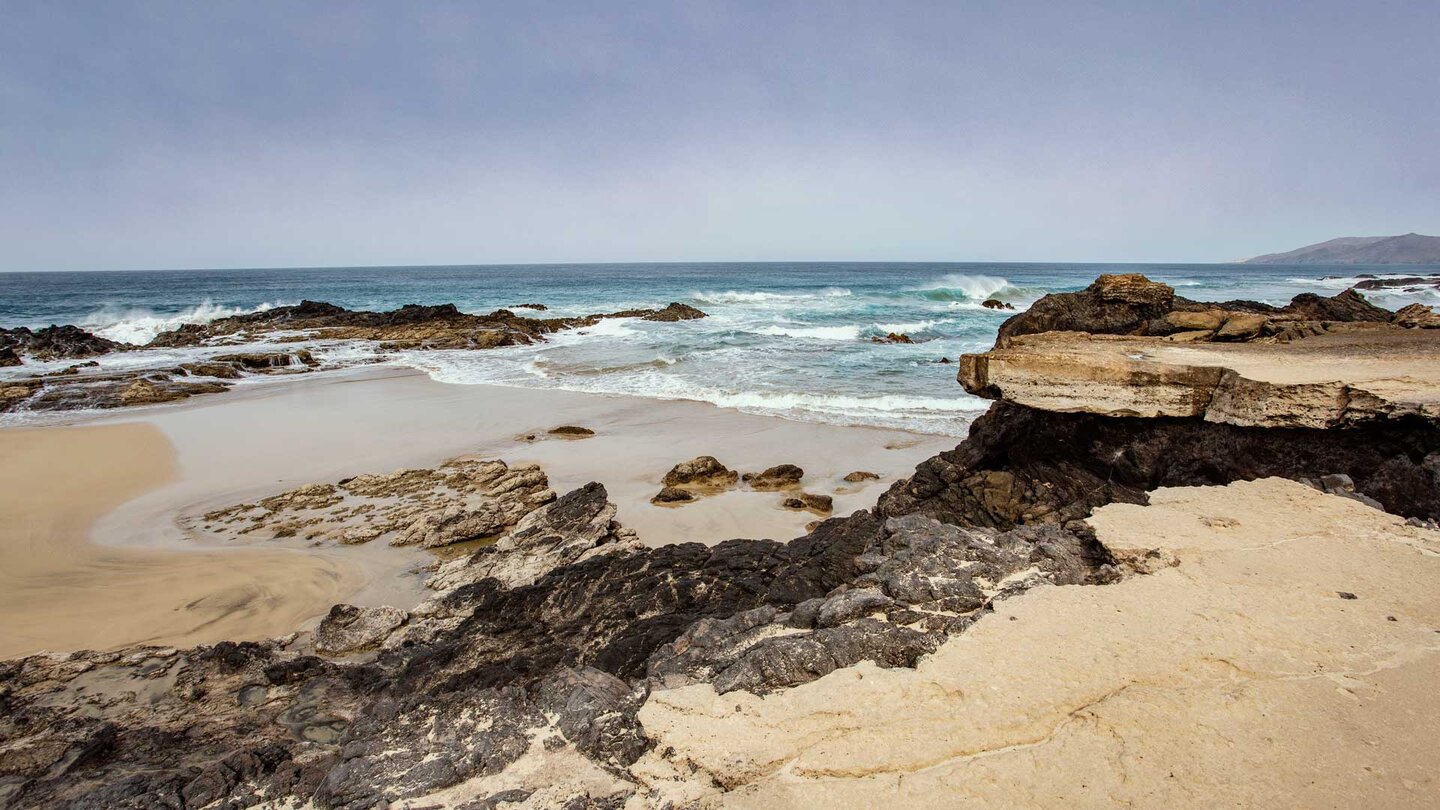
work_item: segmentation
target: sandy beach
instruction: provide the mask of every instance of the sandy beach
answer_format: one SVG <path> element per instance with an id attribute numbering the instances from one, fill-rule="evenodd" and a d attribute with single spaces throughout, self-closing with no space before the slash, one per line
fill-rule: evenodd
<path id="1" fill-rule="evenodd" d="M 6 515 L 0 533 L 0 659 L 44 650 L 111 649 L 133 644 L 186 645 L 226 638 L 250 639 L 285 633 L 363 583 L 356 569 L 280 549 L 250 549 L 220 552 L 182 549 L 120 548 L 91 542 L 91 528 L 98 517 L 136 496 L 174 483 L 179 472 L 174 450 L 161 432 L 145 423 L 0 431 L 0 512 Z"/>
<path id="2" fill-rule="evenodd" d="M 426 552 L 378 543 L 314 548 L 302 540 L 258 540 L 216 548 L 217 540 L 182 528 L 185 517 L 312 483 L 437 464 L 458 455 L 540 464 L 559 493 L 599 480 L 618 507 L 618 520 L 651 545 L 688 541 L 711 543 L 737 537 L 791 539 L 817 516 L 781 508 L 779 494 L 738 488 L 673 508 L 649 503 L 669 467 L 699 455 L 712 455 L 741 472 L 792 462 L 806 469 L 805 489 L 834 496 L 836 515 L 870 506 L 885 486 L 957 439 L 873 428 L 829 426 L 744 414 L 706 404 L 487 386 L 442 384 L 407 369 L 372 369 L 288 380 L 249 388 L 230 396 L 82 420 L 83 424 L 0 430 L 6 513 L 17 516 L 0 535 L 0 558 L 5 564 L 0 658 L 47 650 L 108 649 L 139 643 L 179 645 L 274 636 L 309 626 L 335 602 L 410 608 L 425 596 L 420 569 L 435 558 Z M 597 435 L 583 439 L 551 438 L 548 429 L 565 424 L 590 427 Z M 841 478 L 855 469 L 876 472 L 881 480 L 849 485 Z"/>

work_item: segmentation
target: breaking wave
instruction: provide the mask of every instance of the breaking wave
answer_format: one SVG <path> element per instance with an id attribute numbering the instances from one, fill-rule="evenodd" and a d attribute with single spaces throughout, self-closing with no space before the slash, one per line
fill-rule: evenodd
<path id="1" fill-rule="evenodd" d="M 121 309 L 112 307 L 103 307 L 84 317 L 78 325 L 102 337 L 120 342 L 141 345 L 148 343 L 160 333 L 178 328 L 186 324 L 204 324 L 220 318 L 265 311 L 282 305 L 278 303 L 264 303 L 252 308 L 233 307 L 215 304 L 207 298 L 197 305 L 175 314 L 158 314 L 148 309 L 138 308 Z"/>

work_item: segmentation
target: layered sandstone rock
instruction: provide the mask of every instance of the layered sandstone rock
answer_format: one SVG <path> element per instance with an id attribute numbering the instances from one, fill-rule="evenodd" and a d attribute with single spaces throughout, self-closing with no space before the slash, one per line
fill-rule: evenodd
<path id="1" fill-rule="evenodd" d="M 1411 416 L 1433 418 L 1440 413 L 1440 340 L 1431 333 L 1395 329 L 1319 336 L 1291 344 L 1178 345 L 1165 339 L 1065 332 L 1019 336 L 984 354 L 962 356 L 958 379 L 969 393 L 1049 411 L 1149 417 L 1199 417 L 1212 422 L 1261 427 L 1330 427 Z"/>

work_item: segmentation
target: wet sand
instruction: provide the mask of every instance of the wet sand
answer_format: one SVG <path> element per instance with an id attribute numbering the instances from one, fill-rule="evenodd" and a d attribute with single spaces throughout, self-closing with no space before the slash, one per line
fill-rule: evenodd
<path id="1" fill-rule="evenodd" d="M 162 432 L 146 424 L 0 430 L 0 564 L 0 659 L 46 650 L 109 649 L 140 643 L 182 645 L 225 639 L 244 640 L 284 634 L 362 583 L 358 569 L 282 550 L 206 551 L 169 551 L 107 547 L 93 543 L 88 535 L 97 518 L 128 500 L 173 481 L 179 471 L 174 450 Z"/>
<path id="2" fill-rule="evenodd" d="M 530 389 L 440 384 L 411 369 L 372 369 L 301 378 L 183 404 L 85 418 L 82 425 L 0 430 L 0 511 L 12 518 L 0 527 L 0 659 L 44 649 L 112 648 L 139 643 L 180 645 L 281 635 L 312 624 L 336 602 L 411 607 L 424 597 L 421 568 L 432 559 L 427 552 L 378 544 L 310 548 L 300 539 L 260 541 L 222 549 L 209 547 L 217 540 L 182 530 L 182 518 L 315 482 L 331 482 L 360 473 L 432 466 L 464 454 L 543 465 L 557 493 L 600 480 L 619 509 L 618 519 L 652 545 L 683 541 L 712 543 L 735 537 L 794 538 L 817 515 L 780 508 L 781 494 L 740 488 L 673 508 L 648 503 L 672 465 L 705 453 L 742 472 L 788 462 L 805 467 L 804 489 L 835 496 L 835 515 L 869 507 L 890 483 L 959 439 L 871 428 L 818 425 L 744 414 L 697 402 L 670 402 Z M 549 437 L 547 430 L 566 423 L 596 430 L 585 440 Z M 854 486 L 840 480 L 854 469 L 878 472 L 883 479 Z"/>

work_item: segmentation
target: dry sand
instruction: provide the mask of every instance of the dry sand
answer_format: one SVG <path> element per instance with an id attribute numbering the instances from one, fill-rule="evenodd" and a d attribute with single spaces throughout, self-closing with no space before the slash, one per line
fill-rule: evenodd
<path id="1" fill-rule="evenodd" d="M 677 462 L 707 453 L 744 472 L 787 462 L 805 467 L 807 490 L 835 495 L 837 514 L 871 506 L 885 486 L 958 439 L 867 428 L 844 428 L 747 415 L 696 402 L 669 402 L 529 389 L 441 384 L 410 370 L 374 369 L 294 379 L 184 404 L 79 418 L 88 425 L 0 430 L 0 503 L 9 519 L 0 531 L 0 658 L 46 649 L 111 648 L 142 642 L 179 645 L 280 635 L 311 624 L 336 602 L 409 608 L 424 598 L 419 569 L 431 559 L 424 551 L 378 544 L 310 549 L 299 539 L 217 550 L 181 529 L 178 518 L 262 497 L 305 484 L 409 467 L 431 467 L 450 457 L 469 454 L 542 464 L 559 492 L 600 480 L 619 507 L 618 519 L 655 545 L 678 541 L 716 542 L 735 537 L 791 539 L 816 515 L 781 509 L 780 494 L 737 489 L 676 508 L 649 504 L 663 474 Z M 593 428 L 598 435 L 584 439 L 550 438 L 546 430 L 566 423 Z M 854 486 L 839 479 L 857 468 L 881 473 L 883 480 Z"/>
<path id="2" fill-rule="evenodd" d="M 1232 807 L 1440 808 L 1440 703 L 1434 696 L 1440 665 L 1440 533 L 1408 527 L 1394 516 L 1281 479 L 1215 487 L 1160 490 L 1150 506 L 1107 505 L 1091 519 L 1103 543 L 1130 556 L 1154 548 L 1179 564 L 1109 586 L 1046 588 L 1000 604 L 992 614 L 910 670 L 883 670 L 867 663 L 762 699 L 744 692 L 717 696 L 707 684 L 653 694 L 639 717 L 658 744 L 635 768 L 658 792 L 645 801 L 700 799 L 699 806 L 860 808 L 894 804 L 920 808 Z"/>
<path id="3" fill-rule="evenodd" d="M 106 547 L 89 542 L 89 529 L 100 515 L 146 491 L 173 481 L 178 471 L 174 452 L 163 433 L 146 424 L 0 430 L 0 563 L 0 659 L 43 650 L 108 649 L 139 643 L 185 645 L 221 639 L 251 639 L 284 634 L 362 583 L 356 569 L 282 550 L 168 551 Z"/>

